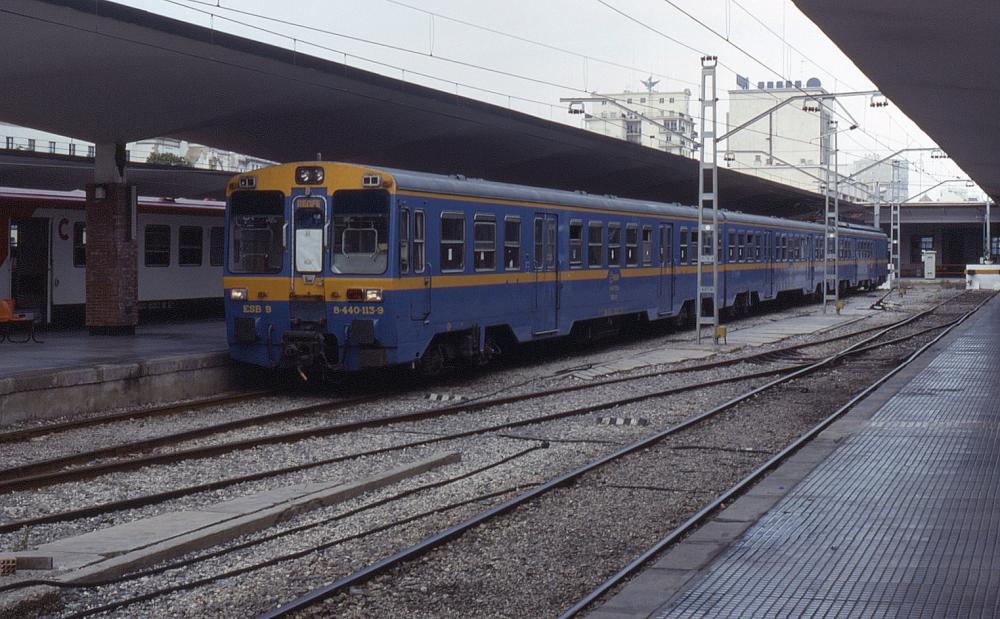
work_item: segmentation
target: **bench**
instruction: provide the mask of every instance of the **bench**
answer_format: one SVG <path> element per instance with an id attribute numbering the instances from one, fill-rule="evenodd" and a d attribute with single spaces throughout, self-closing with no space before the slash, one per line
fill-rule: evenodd
<path id="1" fill-rule="evenodd" d="M 42 343 L 36 336 L 34 327 L 35 317 L 33 313 L 23 312 L 17 313 L 13 299 L 0 299 L 0 343 L 6 340 L 12 343 L 26 343 L 30 341 Z M 14 334 L 18 328 L 23 328 L 25 334 L 23 339 L 15 339 Z"/>

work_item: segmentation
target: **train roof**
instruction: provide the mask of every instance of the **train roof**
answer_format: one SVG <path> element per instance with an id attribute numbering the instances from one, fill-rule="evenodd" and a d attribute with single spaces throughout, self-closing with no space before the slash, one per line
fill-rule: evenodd
<path id="1" fill-rule="evenodd" d="M 517 185 L 455 175 L 450 176 L 380 167 L 374 166 L 394 176 L 399 189 L 433 193 L 440 193 L 478 198 L 508 200 L 544 204 L 557 204 L 597 210 L 650 213 L 687 218 L 697 217 L 696 207 L 673 203 L 664 203 L 622 198 L 608 195 L 600 196 L 585 193 Z M 777 226 L 811 232 L 820 232 L 824 229 L 822 224 L 755 215 L 720 209 L 719 216 L 721 221 L 736 222 L 764 226 Z M 854 224 L 841 223 L 841 227 L 860 233 L 869 233 L 874 236 L 883 236 L 882 232 L 876 228 Z"/>
<path id="2" fill-rule="evenodd" d="M 38 208 L 52 207 L 83 208 L 87 197 L 83 190 L 61 191 L 6 187 L 0 187 L 0 202 L 29 204 Z M 208 199 L 162 198 L 146 196 L 138 196 L 138 206 L 143 212 L 196 213 L 216 213 L 220 215 L 225 211 L 225 201 Z"/>

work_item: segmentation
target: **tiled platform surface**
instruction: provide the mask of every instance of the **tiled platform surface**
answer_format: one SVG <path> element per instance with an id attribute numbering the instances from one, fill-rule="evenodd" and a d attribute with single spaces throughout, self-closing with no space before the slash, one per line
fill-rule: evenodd
<path id="1" fill-rule="evenodd" d="M 134 336 L 91 336 L 84 330 L 42 332 L 38 334 L 41 344 L 32 342 L 21 344 L 5 342 L 0 345 L 0 378 L 27 373 L 132 361 L 185 354 L 198 354 L 225 351 L 227 347 L 224 320 L 218 319 L 139 325 Z"/>
<path id="2" fill-rule="evenodd" d="M 662 557 L 604 605 L 591 614 L 591 618 L 658 617 L 1000 617 L 1000 380 L 1000 298 L 995 298 L 902 373 L 893 378 L 712 521 Z"/>

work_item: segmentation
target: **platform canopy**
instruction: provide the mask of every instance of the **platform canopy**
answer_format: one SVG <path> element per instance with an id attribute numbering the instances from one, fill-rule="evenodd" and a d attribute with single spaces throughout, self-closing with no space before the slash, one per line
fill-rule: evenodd
<path id="1" fill-rule="evenodd" d="M 100 143 L 122 143 L 154 137 L 173 137 L 277 161 L 309 160 L 321 152 L 324 159 L 365 163 L 595 193 L 692 204 L 696 203 L 698 162 L 488 104 L 101 0 L 5 0 L 0 6 L 0 84 L 0 120 Z M 820 204 L 820 195 L 722 168 L 720 172 L 720 202 L 724 207 L 791 216 Z M 5 166 L 3 185 L 17 184 Z"/>
<path id="2" fill-rule="evenodd" d="M 832 39 L 878 87 L 896 105 L 920 126 L 935 142 L 995 200 L 1000 197 L 1000 73 L 996 68 L 1000 54 L 1000 3 L 996 0 L 964 0 L 957 2 L 934 0 L 794 0 L 796 5 Z"/>

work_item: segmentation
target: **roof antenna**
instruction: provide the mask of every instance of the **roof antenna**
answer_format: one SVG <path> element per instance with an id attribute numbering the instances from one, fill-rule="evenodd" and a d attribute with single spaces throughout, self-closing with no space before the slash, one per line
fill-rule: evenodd
<path id="1" fill-rule="evenodd" d="M 322 154 L 321 152 L 317 152 L 316 155 L 316 161 L 322 161 Z"/>

